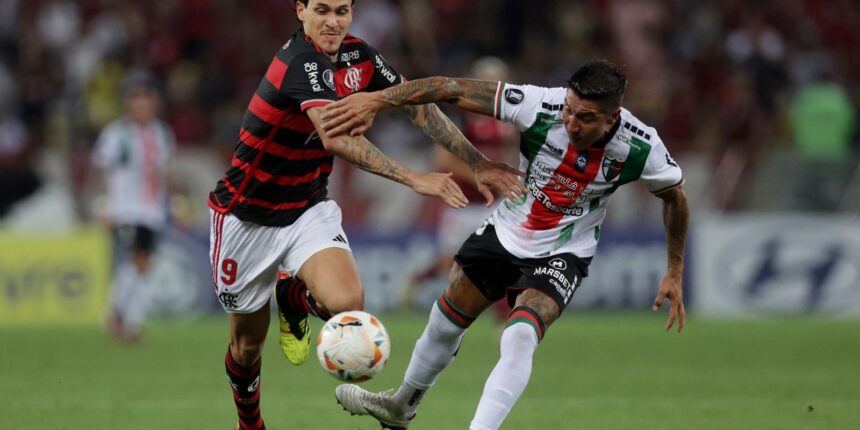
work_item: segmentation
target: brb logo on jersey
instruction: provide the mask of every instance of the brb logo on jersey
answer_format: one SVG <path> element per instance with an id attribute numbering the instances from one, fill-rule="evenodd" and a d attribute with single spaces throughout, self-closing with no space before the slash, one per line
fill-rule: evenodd
<path id="1" fill-rule="evenodd" d="M 361 88 L 361 70 L 356 68 L 350 67 L 347 71 L 344 77 L 344 84 L 352 93 L 359 91 Z"/>

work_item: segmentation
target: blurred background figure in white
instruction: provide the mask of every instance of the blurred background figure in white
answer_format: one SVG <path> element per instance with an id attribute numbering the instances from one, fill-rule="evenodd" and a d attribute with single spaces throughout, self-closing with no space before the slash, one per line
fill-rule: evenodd
<path id="1" fill-rule="evenodd" d="M 98 216 L 110 230 L 114 241 L 114 260 L 110 304 L 106 324 L 107 332 L 118 341 L 134 341 L 138 339 L 150 302 L 152 277 L 153 257 L 159 233 L 166 228 L 168 219 L 167 176 L 168 163 L 175 146 L 174 136 L 169 126 L 158 118 L 160 99 L 156 80 L 147 72 L 137 70 L 127 73 L 121 84 L 121 92 L 126 114 L 107 125 L 98 138 L 91 159 L 104 186 L 105 197 Z"/>

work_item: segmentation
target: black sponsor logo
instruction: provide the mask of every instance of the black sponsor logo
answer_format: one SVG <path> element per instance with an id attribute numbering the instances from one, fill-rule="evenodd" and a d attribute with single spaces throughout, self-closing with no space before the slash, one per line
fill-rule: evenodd
<path id="1" fill-rule="evenodd" d="M 512 105 L 516 105 L 521 103 L 524 99 L 524 93 L 520 90 L 516 88 L 510 88 L 505 90 L 504 95 L 505 100 Z"/>
<path id="2" fill-rule="evenodd" d="M 234 294 L 223 292 L 218 295 L 218 299 L 222 304 L 224 308 L 229 309 L 236 309 L 238 305 L 237 302 L 238 296 Z"/>
<path id="3" fill-rule="evenodd" d="M 347 242 L 343 235 L 339 234 L 334 238 L 333 237 L 333 241 L 340 242 L 346 244 L 347 244 Z"/>

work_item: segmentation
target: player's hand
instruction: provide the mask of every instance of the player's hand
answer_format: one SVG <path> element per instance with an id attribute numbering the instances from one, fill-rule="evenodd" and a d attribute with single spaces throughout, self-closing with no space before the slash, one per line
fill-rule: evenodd
<path id="1" fill-rule="evenodd" d="M 348 133 L 352 136 L 362 135 L 370 128 L 377 112 L 383 108 L 385 104 L 379 100 L 379 95 L 375 93 L 359 92 L 328 105 L 324 109 L 321 119 L 323 128 L 330 137 Z"/>
<path id="2" fill-rule="evenodd" d="M 485 198 L 487 202 L 486 206 L 490 207 L 493 203 L 495 199 L 493 191 L 494 190 L 503 196 L 515 202 L 524 198 L 526 194 L 526 188 L 520 178 L 527 175 L 505 163 L 488 160 L 478 161 L 474 169 L 477 188 Z"/>
<path id="3" fill-rule="evenodd" d="M 436 196 L 442 199 L 448 205 L 453 208 L 464 208 L 468 203 L 467 199 L 460 188 L 452 178 L 453 173 L 429 173 L 422 175 L 418 175 L 411 186 L 413 190 L 420 194 L 430 196 Z"/>
<path id="4" fill-rule="evenodd" d="M 682 289 L 682 284 L 680 276 L 667 275 L 663 278 L 657 295 L 652 307 L 652 311 L 656 311 L 662 306 L 664 299 L 668 298 L 670 302 L 669 317 L 665 327 L 666 332 L 671 329 L 677 318 L 678 324 L 678 333 L 681 332 L 685 324 L 685 310 L 683 302 Z"/>

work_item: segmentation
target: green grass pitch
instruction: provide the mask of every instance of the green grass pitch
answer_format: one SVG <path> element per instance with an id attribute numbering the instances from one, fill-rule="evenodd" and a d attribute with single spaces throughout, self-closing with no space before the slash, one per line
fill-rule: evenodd
<path id="1" fill-rule="evenodd" d="M 801 319 L 720 322 L 692 319 L 682 335 L 662 331 L 666 312 L 659 315 L 603 313 L 567 314 L 551 328 L 536 354 L 531 382 L 502 429 L 628 429 L 633 430 L 706 429 L 860 429 L 860 321 Z M 109 342 L 98 327 L 0 328 L 0 429 L 232 429 L 236 417 L 224 372 L 223 357 L 228 340 L 226 318 L 219 316 L 192 322 L 161 322 L 149 324 L 142 344 L 126 348 Z M 378 423 L 366 417 L 351 417 L 335 403 L 333 390 L 337 382 L 319 368 L 314 355 L 301 367 L 293 367 L 280 355 L 273 323 L 263 361 L 262 410 L 269 429 L 378 429 Z M 487 376 L 498 357 L 497 328 L 486 315 L 469 332 L 456 360 L 427 395 L 411 430 L 467 429 Z M 398 386 L 413 346 L 427 318 L 423 314 L 380 315 L 393 339 L 392 357 L 386 370 L 364 386 L 375 391 Z"/>

